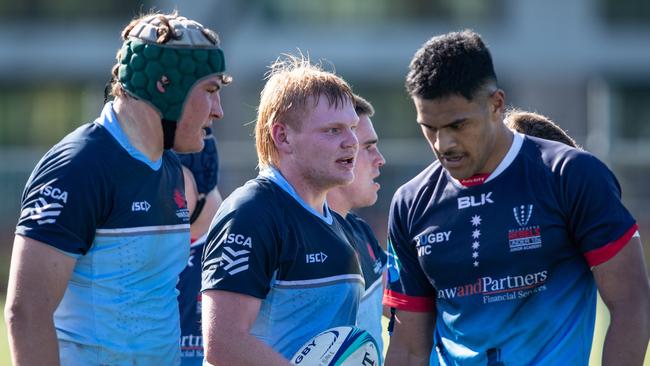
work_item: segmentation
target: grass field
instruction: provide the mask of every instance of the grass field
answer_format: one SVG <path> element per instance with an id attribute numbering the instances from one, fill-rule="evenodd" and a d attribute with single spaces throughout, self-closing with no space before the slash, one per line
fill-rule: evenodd
<path id="1" fill-rule="evenodd" d="M 609 317 L 608 313 L 599 298 L 598 313 L 596 321 L 596 328 L 594 338 L 594 346 L 592 350 L 591 358 L 589 366 L 601 366 L 600 357 L 602 353 L 602 344 L 604 340 L 604 332 L 609 322 Z M 4 321 L 4 317 L 1 317 L 0 326 L 0 366 L 11 365 L 8 347 L 6 329 Z M 650 344 L 649 346 L 649 350 L 646 355 L 644 366 L 650 366 Z M 386 332 L 383 336 L 385 345 L 387 345 L 389 340 Z M 4 295 L 0 304 L 4 309 Z M 387 323 L 387 318 L 382 319 Z M 384 324 L 384 329 L 386 329 L 386 324 Z"/>

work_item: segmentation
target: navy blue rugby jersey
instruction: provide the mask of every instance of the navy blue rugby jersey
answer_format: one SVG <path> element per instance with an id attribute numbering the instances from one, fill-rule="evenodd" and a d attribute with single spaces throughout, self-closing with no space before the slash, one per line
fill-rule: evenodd
<path id="1" fill-rule="evenodd" d="M 203 364 L 204 353 L 204 349 L 201 324 L 201 306 L 202 302 L 201 285 L 201 260 L 207 237 L 207 233 L 190 244 L 190 255 L 185 269 L 181 272 L 177 286 L 179 291 L 178 298 L 180 314 L 181 334 L 180 340 L 181 360 L 181 366 L 187 366 L 194 365 L 199 366 Z"/>
<path id="2" fill-rule="evenodd" d="M 16 233 L 45 243 L 77 259 L 76 264 L 63 298 L 53 317 L 60 344 L 62 364 L 111 364 L 136 363 L 146 365 L 175 364 L 179 362 L 178 340 L 180 336 L 176 286 L 178 275 L 188 261 L 189 221 L 180 162 L 172 152 L 166 151 L 158 161 L 151 161 L 129 144 L 112 110 L 112 103 L 108 103 L 97 121 L 79 127 L 52 148 L 36 166 L 28 181 L 22 197 L 22 207 Z"/>
<path id="3" fill-rule="evenodd" d="M 224 290 L 248 295 L 262 299 L 261 309 L 250 332 L 288 359 L 309 339 L 332 326 L 355 325 L 359 300 L 363 294 L 364 282 L 355 250 L 350 244 L 341 225 L 342 218 L 325 207 L 325 217 L 310 209 L 295 193 L 277 170 L 266 171 L 233 192 L 222 204 L 211 226 L 203 258 L 202 290 Z"/>
<path id="4" fill-rule="evenodd" d="M 357 319 L 357 326 L 368 331 L 374 337 L 381 351 L 383 348 L 381 323 L 382 311 L 383 279 L 383 274 L 386 267 L 387 257 L 386 253 L 381 247 L 370 226 L 362 219 L 353 213 L 348 213 L 345 218 L 346 223 L 349 225 L 352 241 L 357 251 L 363 274 L 365 283 L 365 292 L 360 302 Z"/>
<path id="5" fill-rule="evenodd" d="M 619 184 L 608 168 L 593 156 L 560 143 L 515 134 L 512 146 L 503 161 L 484 183 L 467 187 L 454 179 L 436 162 L 398 190 L 394 196 L 389 219 L 389 255 L 387 288 L 384 299 L 386 305 L 410 311 L 430 311 L 436 307 L 435 349 L 431 358 L 431 365 L 446 364 L 485 365 L 495 361 L 510 365 L 533 364 L 537 365 L 588 364 L 595 318 L 596 288 L 590 268 L 608 260 L 624 246 L 637 230 L 636 222 L 621 203 Z"/>

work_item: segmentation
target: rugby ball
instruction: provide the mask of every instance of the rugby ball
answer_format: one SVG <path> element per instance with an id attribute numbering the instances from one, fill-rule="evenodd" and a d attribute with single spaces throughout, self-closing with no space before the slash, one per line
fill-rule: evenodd
<path id="1" fill-rule="evenodd" d="M 317 335 L 305 343 L 294 355 L 291 360 L 292 365 L 301 366 L 381 366 L 381 353 L 374 338 L 367 331 L 351 326 L 342 326 L 329 329 Z"/>

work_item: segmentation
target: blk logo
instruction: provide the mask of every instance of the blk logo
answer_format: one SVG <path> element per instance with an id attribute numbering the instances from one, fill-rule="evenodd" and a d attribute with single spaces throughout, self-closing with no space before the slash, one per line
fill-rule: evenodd
<path id="1" fill-rule="evenodd" d="M 470 207 L 475 207 L 490 203 L 490 204 L 495 202 L 491 198 L 492 191 L 487 193 L 483 193 L 479 196 L 472 196 L 460 197 L 456 200 L 458 200 L 458 209 L 462 209 Z"/>
<path id="2" fill-rule="evenodd" d="M 521 205 L 517 207 L 513 207 L 513 212 L 515 219 L 519 226 L 523 226 L 527 225 L 531 217 L 533 209 L 533 204 L 528 204 L 530 205 Z"/>

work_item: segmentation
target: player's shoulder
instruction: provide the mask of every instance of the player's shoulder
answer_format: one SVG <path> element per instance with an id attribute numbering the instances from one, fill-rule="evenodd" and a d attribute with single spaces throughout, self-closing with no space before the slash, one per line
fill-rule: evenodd
<path id="1" fill-rule="evenodd" d="M 111 139 L 109 134 L 99 125 L 95 123 L 86 123 L 67 135 L 51 148 L 42 158 L 38 166 L 45 166 L 49 169 L 78 169 L 83 168 L 86 172 L 94 168 L 100 169 L 106 166 L 109 161 L 115 157 L 114 151 L 115 147 L 115 143 Z"/>
<path id="2" fill-rule="evenodd" d="M 236 189 L 226 198 L 222 204 L 223 208 L 227 210 L 251 213 L 256 213 L 256 216 L 262 217 L 261 213 L 267 213 L 277 211 L 286 204 L 286 201 L 289 197 L 277 185 L 267 178 L 262 177 L 258 177 L 248 181 L 243 185 Z"/>
<path id="3" fill-rule="evenodd" d="M 410 203 L 417 199 L 423 192 L 431 188 L 432 185 L 436 185 L 440 179 L 446 179 L 443 166 L 437 161 L 435 161 L 397 189 L 393 198 L 393 203 L 397 202 Z"/>
<path id="4" fill-rule="evenodd" d="M 591 169 L 600 169 L 605 168 L 605 164 L 592 154 L 582 149 L 572 147 L 560 142 L 529 136 L 525 136 L 524 144 L 522 151 L 528 163 L 537 164 L 555 175 L 564 175 L 569 174 L 574 171 L 587 171 Z"/>

